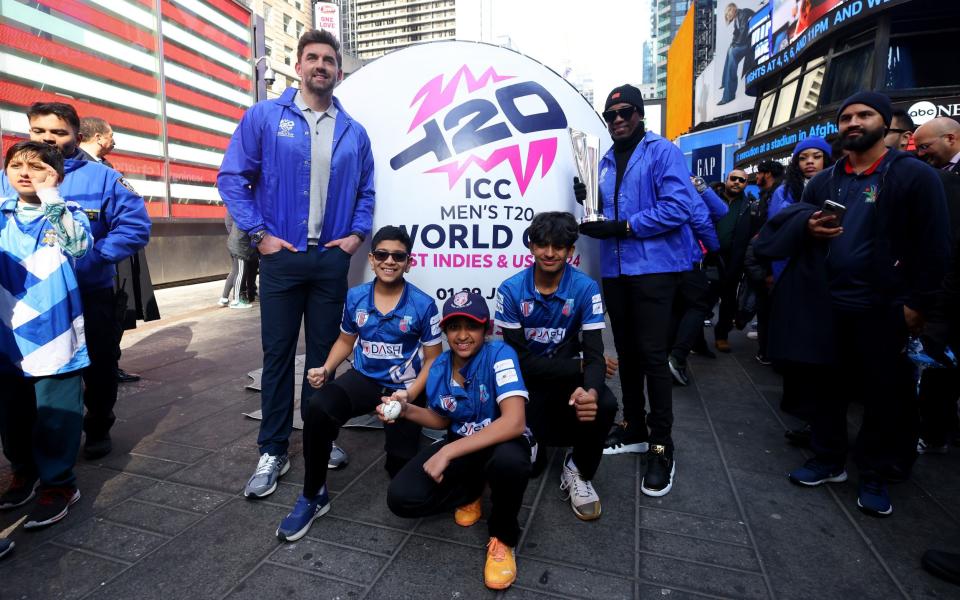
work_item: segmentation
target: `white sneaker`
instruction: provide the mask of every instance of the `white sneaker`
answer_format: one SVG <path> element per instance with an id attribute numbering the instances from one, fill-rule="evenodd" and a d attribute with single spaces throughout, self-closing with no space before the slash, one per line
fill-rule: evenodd
<path id="1" fill-rule="evenodd" d="M 230 303 L 230 302 L 229 298 L 223 297 L 221 297 L 218 301 L 218 305 L 222 307 L 227 307 Z"/>
<path id="2" fill-rule="evenodd" d="M 757 340 L 758 338 L 758 332 L 754 330 L 755 331 L 749 331 L 746 335 L 747 338 L 753 340 Z"/>
<path id="3" fill-rule="evenodd" d="M 946 444 L 938 446 L 930 445 L 921 438 L 919 438 L 916 450 L 918 454 L 947 454 L 950 445 Z"/>
<path id="4" fill-rule="evenodd" d="M 582 479 L 578 470 L 572 460 L 571 453 L 567 452 L 562 469 L 560 489 L 565 499 L 569 498 L 572 510 L 579 519 L 587 521 L 598 519 L 601 515 L 601 504 L 599 498 L 590 481 Z"/>
<path id="5" fill-rule="evenodd" d="M 229 304 L 229 308 L 234 309 L 248 309 L 252 308 L 252 304 L 242 300 L 238 300 L 240 301 L 233 302 Z"/>

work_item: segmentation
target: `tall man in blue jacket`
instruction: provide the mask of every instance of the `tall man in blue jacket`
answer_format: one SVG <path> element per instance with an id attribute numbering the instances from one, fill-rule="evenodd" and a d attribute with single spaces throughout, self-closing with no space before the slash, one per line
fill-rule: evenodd
<path id="1" fill-rule="evenodd" d="M 149 242 L 151 224 L 143 199 L 118 172 L 98 162 L 91 161 L 79 147 L 80 118 L 72 105 L 56 102 L 31 104 L 27 111 L 31 140 L 57 146 L 65 160 L 64 166 L 65 174 L 59 190 L 63 197 L 80 204 L 89 219 L 94 240 L 93 249 L 77 262 L 77 276 L 82 298 L 86 341 L 91 363 L 84 371 L 84 402 L 87 412 L 84 418 L 84 456 L 89 459 L 101 458 L 113 450 L 109 432 L 115 420 L 113 409 L 117 399 L 117 375 L 120 336 L 123 327 L 118 318 L 114 285 L 117 263 L 135 254 Z M 0 188 L 5 194 L 12 189 L 4 174 L 0 182 Z"/>
<path id="2" fill-rule="evenodd" d="M 689 271 L 697 258 L 695 237 L 690 225 L 695 203 L 701 202 L 690 182 L 685 159 L 677 147 L 660 136 L 643 129 L 643 98 L 637 88 L 626 84 L 611 91 L 606 100 L 603 115 L 614 143 L 599 164 L 599 191 L 606 221 L 581 224 L 582 234 L 602 240 L 602 282 L 620 364 L 625 420 L 610 433 L 604 453 L 645 452 L 649 443 L 650 455 L 641 487 L 643 494 L 661 497 L 670 491 L 675 468 L 672 436 L 672 379 L 667 360 L 670 348 L 671 310 L 681 273 Z M 649 396 L 649 416 L 644 411 L 644 378 Z"/>
<path id="3" fill-rule="evenodd" d="M 238 226 L 251 235 L 262 257 L 260 276 L 263 361 L 262 390 L 262 418 L 258 440 L 260 460 L 244 491 L 246 497 L 263 497 L 275 491 L 278 478 L 289 469 L 287 451 L 293 416 L 294 362 L 301 321 L 305 326 L 306 365 L 322 365 L 337 335 L 347 289 L 347 275 L 350 259 L 371 229 L 374 204 L 374 166 L 369 138 L 363 127 L 346 113 L 332 91 L 342 78 L 340 44 L 328 31 L 310 30 L 299 39 L 296 70 L 301 79 L 300 90 L 288 88 L 279 98 L 256 103 L 243 117 L 229 144 L 218 177 L 219 192 Z M 307 398 L 310 389 L 304 377 L 302 397 Z"/>

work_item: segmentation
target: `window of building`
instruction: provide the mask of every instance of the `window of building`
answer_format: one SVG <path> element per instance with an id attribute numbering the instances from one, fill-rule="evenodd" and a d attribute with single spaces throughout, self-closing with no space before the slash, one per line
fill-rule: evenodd
<path id="1" fill-rule="evenodd" d="M 296 23 L 296 36 L 298 39 L 303 36 L 304 30 L 304 26 L 302 22 L 298 21 Z"/>
<path id="2" fill-rule="evenodd" d="M 868 89 L 873 65 L 874 46 L 872 43 L 833 57 L 830 63 L 820 100 L 822 106 L 837 102 L 858 91 Z"/>
<path id="3" fill-rule="evenodd" d="M 899 89 L 922 88 L 955 85 L 960 78 L 960 65 L 955 61 L 944 61 L 944 49 L 954 47 L 960 30 L 928 32 L 915 35 L 891 37 L 886 64 L 885 87 L 889 89 Z"/>
<path id="4" fill-rule="evenodd" d="M 272 15 L 272 7 L 270 4 L 264 3 L 263 8 L 263 16 L 265 23 L 269 23 L 271 19 Z"/>
<path id="5" fill-rule="evenodd" d="M 288 46 L 284 46 L 284 63 L 289 66 L 294 64 L 294 50 Z"/>
<path id="6" fill-rule="evenodd" d="M 785 77 L 779 91 L 779 95 L 777 100 L 773 118 L 772 126 L 776 127 L 790 120 L 792 116 L 795 98 L 799 83 L 799 77 L 802 69 L 798 68 Z"/>
<path id="7" fill-rule="evenodd" d="M 283 28 L 284 32 L 291 35 L 293 34 L 292 23 L 292 19 L 290 15 L 284 14 L 283 17 Z"/>
<path id="8" fill-rule="evenodd" d="M 773 112 L 774 103 L 776 96 L 776 90 L 763 97 L 760 103 L 754 126 L 754 135 L 765 132 L 769 127 L 770 118 Z"/>
<path id="9" fill-rule="evenodd" d="M 818 106 L 825 70 L 825 62 L 823 58 L 819 58 L 807 63 L 806 72 L 803 77 L 802 83 L 795 113 L 796 118 L 811 112 Z"/>

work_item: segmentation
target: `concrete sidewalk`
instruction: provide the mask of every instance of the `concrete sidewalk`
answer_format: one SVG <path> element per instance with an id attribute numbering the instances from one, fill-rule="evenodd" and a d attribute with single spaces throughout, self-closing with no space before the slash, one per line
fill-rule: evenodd
<path id="1" fill-rule="evenodd" d="M 930 545 L 960 552 L 960 447 L 945 456 L 920 456 L 911 482 L 891 487 L 895 513 L 882 521 L 856 511 L 856 472 L 848 483 L 805 490 L 790 486 L 784 474 L 804 461 L 805 453 L 784 444 L 777 375 L 752 361 L 756 343 L 734 336 L 734 353 L 714 360 L 691 358 L 692 386 L 674 390 L 677 475 L 672 493 L 656 500 L 639 494 L 642 458 L 634 455 L 605 457 L 594 483 L 603 503 L 603 517 L 596 522 L 579 522 L 559 495 L 559 452 L 553 452 L 548 473 L 530 482 L 521 516 L 524 533 L 518 549 L 519 582 L 504 594 L 486 590 L 481 579 L 487 527 L 457 528 L 450 514 L 422 520 L 398 520 L 386 507 L 381 431 L 345 430 L 338 441 L 352 456 L 348 468 L 330 475 L 333 510 L 315 523 L 309 536 L 294 544 L 279 543 L 273 533 L 299 492 L 303 476 L 300 432 L 292 437 L 292 466 L 276 493 L 263 501 L 246 501 L 240 493 L 257 460 L 257 423 L 241 415 L 259 407 L 259 394 L 244 389 L 249 371 L 260 367 L 259 311 L 217 308 L 221 282 L 158 291 L 163 318 L 124 335 L 122 368 L 144 375 L 140 382 L 121 386 L 113 454 L 97 462 L 80 461 L 77 470 L 82 498 L 59 525 L 32 534 L 19 527 L 27 510 L 0 513 L 0 530 L 17 541 L 14 554 L 0 563 L 0 598 L 234 599 L 245 598 L 487 598 L 958 598 L 960 589 L 927 576 L 918 565 L 921 552 Z M 0 458 L 0 490 L 10 482 L 10 466 Z"/>

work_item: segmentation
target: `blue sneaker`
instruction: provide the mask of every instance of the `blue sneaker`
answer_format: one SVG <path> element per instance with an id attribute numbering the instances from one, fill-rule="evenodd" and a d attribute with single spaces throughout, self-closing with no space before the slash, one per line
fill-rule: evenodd
<path id="1" fill-rule="evenodd" d="M 314 520 L 327 513 L 330 508 L 330 501 L 325 485 L 318 495 L 309 501 L 303 494 L 298 496 L 297 502 L 292 510 L 282 521 L 276 532 L 277 537 L 282 541 L 291 542 L 298 540 L 307 534 Z"/>
<path id="2" fill-rule="evenodd" d="M 881 481 L 873 479 L 862 479 L 858 489 L 858 496 L 857 505 L 862 512 L 868 515 L 879 517 L 884 517 L 889 515 L 894 511 L 891 503 L 886 484 Z"/>
<path id="3" fill-rule="evenodd" d="M 809 460 L 801 467 L 789 473 L 788 477 L 791 482 L 798 485 L 807 486 L 816 486 L 825 483 L 837 483 L 847 481 L 847 474 L 843 466 L 829 465 L 818 462 L 815 458 Z"/>
<path id="4" fill-rule="evenodd" d="M 0 538 L 0 558 L 2 558 L 12 551 L 15 545 L 14 542 L 6 538 Z"/>

